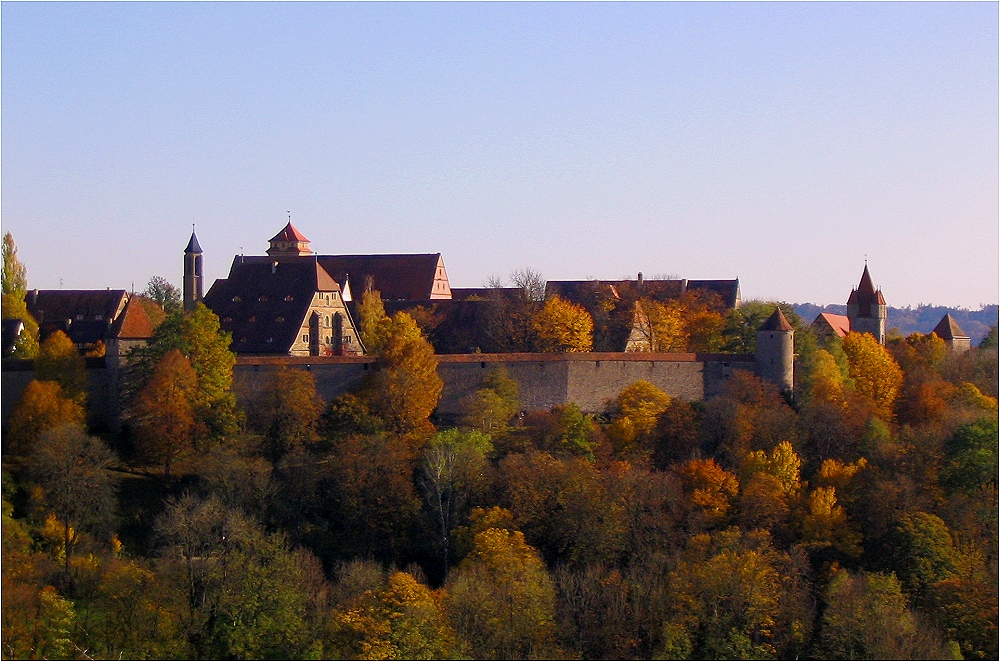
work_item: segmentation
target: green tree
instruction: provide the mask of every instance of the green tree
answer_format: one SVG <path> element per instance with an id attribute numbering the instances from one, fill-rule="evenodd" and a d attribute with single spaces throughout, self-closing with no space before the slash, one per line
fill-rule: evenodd
<path id="1" fill-rule="evenodd" d="M 947 489 L 973 495 L 985 492 L 991 485 L 993 495 L 996 490 L 998 470 L 998 424 L 996 417 L 984 417 L 972 422 L 959 426 L 945 444 L 945 461 L 940 473 L 941 482 Z"/>
<path id="2" fill-rule="evenodd" d="M 60 384 L 64 394 L 84 406 L 86 402 L 88 379 L 85 360 L 67 335 L 58 329 L 41 344 L 35 363 L 37 379 L 41 381 L 54 381 Z"/>
<path id="3" fill-rule="evenodd" d="M 489 436 L 477 431 L 463 432 L 453 429 L 437 433 L 422 451 L 418 481 L 438 526 L 444 573 L 446 574 L 449 566 L 450 533 L 465 515 L 470 496 L 484 488 L 485 478 L 484 471 L 487 465 L 487 456 L 493 449 Z"/>
<path id="4" fill-rule="evenodd" d="M 483 379 L 482 387 L 465 401 L 463 420 L 466 425 L 496 437 L 502 437 L 508 432 L 510 422 L 520 409 L 518 383 L 510 377 L 506 369 L 502 366 L 493 370 Z"/>
<path id="5" fill-rule="evenodd" d="M 157 365 L 152 376 L 139 393 L 129 412 L 129 418 L 135 423 L 136 443 L 139 454 L 146 459 L 163 464 L 165 475 L 169 477 L 173 461 L 194 449 L 193 438 L 195 423 L 195 408 L 198 397 L 197 388 L 197 376 L 188 359 L 175 349 L 167 353 Z"/>
<path id="6" fill-rule="evenodd" d="M 362 295 L 358 308 L 358 312 L 361 329 L 361 340 L 366 352 L 377 355 L 382 353 L 391 332 L 392 321 L 386 314 L 379 292 L 374 290 L 366 290 Z"/>
<path id="7" fill-rule="evenodd" d="M 172 314 L 181 310 L 181 294 L 179 289 L 160 276 L 152 276 L 149 281 L 145 290 L 142 294 L 154 302 L 167 314 Z"/>
<path id="8" fill-rule="evenodd" d="M 554 585 L 538 553 L 526 543 L 522 532 L 491 528 L 476 534 L 473 550 L 449 577 L 445 587 L 445 603 L 450 622 L 461 637 L 470 643 L 473 659 L 525 659 L 549 655 L 553 645 L 555 596 Z"/>
<path id="9" fill-rule="evenodd" d="M 90 436 L 77 426 L 63 426 L 42 433 L 29 459 L 29 473 L 44 492 L 47 509 L 57 517 L 63 527 L 64 569 L 68 576 L 72 553 L 81 531 L 105 526 L 114 513 L 116 505 L 115 482 L 106 469 L 117 459 L 102 440 Z"/>
<path id="10" fill-rule="evenodd" d="M 921 595 L 931 584 L 956 576 L 958 572 L 959 561 L 949 528 L 941 518 L 925 512 L 916 511 L 904 514 L 896 523 L 892 532 L 893 564 L 904 587 L 910 595 Z"/>
<path id="11" fill-rule="evenodd" d="M 11 233 L 7 232 L 4 236 L 2 247 L 3 260 L 2 273 L 2 319 L 21 319 L 24 327 L 15 343 L 12 355 L 3 358 L 33 359 L 38 350 L 38 324 L 27 310 L 26 303 L 27 284 L 26 269 L 17 256 L 17 249 Z"/>
<path id="12" fill-rule="evenodd" d="M 534 316 L 533 325 L 538 342 L 538 350 L 544 352 L 590 352 L 593 345 L 593 321 L 588 312 L 579 305 L 564 300 L 555 294 L 546 300 L 542 307 Z"/>
<path id="13" fill-rule="evenodd" d="M 194 310 L 186 314 L 179 312 L 172 314 L 159 326 L 148 344 L 132 349 L 127 388 L 128 394 L 133 398 L 143 384 L 151 378 L 157 365 L 169 351 L 175 349 L 189 359 L 198 379 L 197 398 L 195 412 L 200 438 L 197 442 L 218 440 L 236 433 L 242 417 L 231 389 L 233 381 L 233 368 L 236 362 L 235 354 L 230 350 L 231 334 L 221 331 L 218 316 L 198 301 Z"/>

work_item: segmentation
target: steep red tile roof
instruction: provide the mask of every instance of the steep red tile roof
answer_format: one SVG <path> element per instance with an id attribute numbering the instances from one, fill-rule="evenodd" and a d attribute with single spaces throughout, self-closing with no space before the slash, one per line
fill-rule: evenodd
<path id="1" fill-rule="evenodd" d="M 847 316 L 830 313 L 820 313 L 811 325 L 814 327 L 819 327 L 825 324 L 835 333 L 842 338 L 846 336 L 850 331 L 850 320 Z"/>
<path id="2" fill-rule="evenodd" d="M 780 309 L 776 307 L 774 312 L 760 328 L 759 331 L 793 331 L 794 329 L 787 320 Z"/>
<path id="3" fill-rule="evenodd" d="M 293 226 L 291 222 L 288 222 L 286 226 L 277 234 L 268 241 L 273 242 L 278 241 L 291 242 L 310 242 L 307 238 Z"/>
<path id="4" fill-rule="evenodd" d="M 110 337 L 121 339 L 146 339 L 152 337 L 154 330 L 153 325 L 140 302 L 135 297 L 131 297 L 124 310 L 113 323 L 110 332 Z"/>
<path id="5" fill-rule="evenodd" d="M 945 340 L 952 340 L 958 338 L 964 339 L 969 337 L 960 327 L 953 317 L 949 313 L 944 316 L 932 332 L 936 334 L 941 338 Z"/>

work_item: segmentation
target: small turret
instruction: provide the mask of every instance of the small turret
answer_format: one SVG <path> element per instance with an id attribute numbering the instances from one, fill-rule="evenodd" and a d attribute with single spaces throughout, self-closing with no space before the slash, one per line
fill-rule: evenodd
<path id="1" fill-rule="evenodd" d="M 266 251 L 269 256 L 277 257 L 311 255 L 313 252 L 309 247 L 310 241 L 289 222 L 283 229 L 269 241 L 269 249 Z"/>
<path id="2" fill-rule="evenodd" d="M 192 234 L 184 254 L 183 297 L 183 307 L 185 311 L 193 310 L 197 302 L 203 299 L 203 252 L 193 229 Z"/>
<path id="3" fill-rule="evenodd" d="M 756 336 L 756 348 L 757 374 L 761 379 L 776 384 L 782 392 L 791 394 L 794 387 L 794 330 L 777 306 L 774 313 L 758 330 Z"/>
<path id="4" fill-rule="evenodd" d="M 944 316 L 932 332 L 940 337 L 946 344 L 952 352 L 960 353 L 971 349 L 971 340 L 949 313 Z"/>

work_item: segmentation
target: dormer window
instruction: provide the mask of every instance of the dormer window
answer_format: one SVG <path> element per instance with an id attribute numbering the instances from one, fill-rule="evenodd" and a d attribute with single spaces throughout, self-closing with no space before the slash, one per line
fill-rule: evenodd
<path id="1" fill-rule="evenodd" d="M 241 302 L 242 300 L 240 296 L 236 296 L 232 298 L 233 303 L 234 302 Z"/>
<path id="2" fill-rule="evenodd" d="M 288 295 L 284 297 L 284 301 L 289 302 L 293 301 L 293 297 L 292 295 Z"/>
<path id="3" fill-rule="evenodd" d="M 245 337 L 241 337 L 239 341 L 241 343 L 245 343 L 247 342 L 247 338 Z"/>
<path id="4" fill-rule="evenodd" d="M 232 317 L 228 316 L 227 316 L 223 318 L 222 321 L 228 323 L 232 322 Z"/>
<path id="5" fill-rule="evenodd" d="M 281 323 L 285 321 L 285 318 L 283 316 L 279 316 L 275 318 L 275 322 L 280 323 Z"/>
<path id="6" fill-rule="evenodd" d="M 273 337 L 269 337 L 266 341 L 268 343 L 272 343 L 274 342 L 274 338 Z"/>
<path id="7" fill-rule="evenodd" d="M 256 316 L 252 316 L 248 318 L 248 322 L 255 323 L 257 320 Z"/>
<path id="8" fill-rule="evenodd" d="M 267 300 L 267 296 L 265 295 L 261 295 L 258 299 L 259 302 L 266 302 Z"/>
<path id="9" fill-rule="evenodd" d="M 77 322 L 78 321 L 82 321 L 84 319 L 84 315 L 83 314 L 78 314 L 76 317 Z"/>
<path id="10" fill-rule="evenodd" d="M 103 320 L 103 315 L 97 314 L 99 315 L 95 315 L 95 319 L 96 321 L 100 321 Z"/>

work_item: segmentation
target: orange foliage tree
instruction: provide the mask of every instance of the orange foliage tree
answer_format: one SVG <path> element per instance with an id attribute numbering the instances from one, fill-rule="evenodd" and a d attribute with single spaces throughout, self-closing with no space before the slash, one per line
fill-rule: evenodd
<path id="1" fill-rule="evenodd" d="M 66 425 L 83 426 L 87 415 L 79 402 L 65 396 L 61 387 L 57 382 L 32 380 L 26 388 L 11 415 L 5 441 L 9 441 L 14 453 L 20 456 L 28 453 L 42 431 Z"/>
<path id="2" fill-rule="evenodd" d="M 558 296 L 551 296 L 535 315 L 532 323 L 537 339 L 539 352 L 590 352 L 593 346 L 593 321 L 589 313 L 581 306 L 564 300 Z"/>
<path id="3" fill-rule="evenodd" d="M 181 354 L 179 350 L 173 349 L 167 353 L 157 365 L 150 379 L 139 393 L 130 411 L 130 416 L 135 423 L 137 447 L 141 455 L 146 458 L 163 464 L 165 474 L 169 477 L 172 462 L 185 453 L 193 450 L 192 434 L 195 426 L 195 408 L 197 400 L 197 376 L 188 358 Z"/>
<path id="4" fill-rule="evenodd" d="M 903 372 L 891 355 L 872 335 L 852 332 L 843 339 L 843 349 L 848 358 L 850 376 L 854 381 L 855 393 L 871 402 L 876 415 L 888 422 L 893 419 L 893 408 L 903 382 Z"/>

